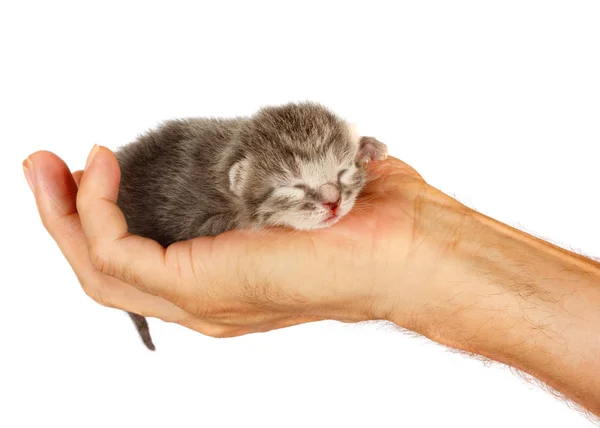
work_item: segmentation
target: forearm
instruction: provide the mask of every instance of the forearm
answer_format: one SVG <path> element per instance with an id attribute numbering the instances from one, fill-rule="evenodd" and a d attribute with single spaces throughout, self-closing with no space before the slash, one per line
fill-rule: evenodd
<path id="1" fill-rule="evenodd" d="M 435 204 L 429 210 L 430 239 L 424 248 L 440 260 L 431 286 L 434 291 L 432 300 L 420 308 L 423 333 L 438 342 L 499 361 L 529 373 L 596 414 L 600 415 L 600 264 L 555 246 L 459 205 L 440 203 L 434 199 L 424 203 Z"/>

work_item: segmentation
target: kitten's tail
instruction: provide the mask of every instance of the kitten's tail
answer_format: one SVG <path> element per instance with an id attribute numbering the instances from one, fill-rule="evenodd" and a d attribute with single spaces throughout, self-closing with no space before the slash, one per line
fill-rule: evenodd
<path id="1" fill-rule="evenodd" d="M 134 324 L 142 340 L 145 345 L 149 350 L 154 351 L 155 347 L 152 341 L 147 320 L 143 316 L 128 312 L 127 312 Z"/>

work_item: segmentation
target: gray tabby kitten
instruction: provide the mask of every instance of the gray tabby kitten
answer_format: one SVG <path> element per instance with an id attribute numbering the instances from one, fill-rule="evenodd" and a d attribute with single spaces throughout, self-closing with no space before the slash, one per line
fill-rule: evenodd
<path id="1" fill-rule="evenodd" d="M 130 233 L 153 239 L 165 247 L 175 242 L 201 236 L 216 235 L 234 228 L 259 228 L 280 226 L 303 230 L 329 227 L 350 211 L 367 180 L 363 166 L 367 161 L 384 159 L 387 155 L 387 146 L 371 137 L 359 137 L 350 125 L 322 105 L 306 102 L 262 108 L 252 116 L 227 119 L 195 118 L 168 121 L 116 151 L 122 174 L 117 204 L 125 215 Z M 150 350 L 154 350 L 146 319 L 140 315 L 129 313 L 144 343 Z"/>

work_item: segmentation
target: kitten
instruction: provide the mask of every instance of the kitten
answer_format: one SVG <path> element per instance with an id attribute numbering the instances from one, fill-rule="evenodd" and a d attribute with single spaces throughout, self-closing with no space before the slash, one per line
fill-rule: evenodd
<path id="1" fill-rule="evenodd" d="M 175 242 L 201 236 L 213 236 L 234 228 L 260 228 L 279 226 L 305 230 L 331 226 L 350 211 L 367 180 L 363 164 L 371 160 L 381 160 L 387 156 L 387 147 L 376 139 L 357 135 L 351 126 L 322 105 L 305 102 L 262 108 L 252 116 L 227 119 L 195 118 L 167 121 L 159 127 L 139 137 L 137 141 L 120 148 L 116 153 L 121 170 L 121 181 L 117 203 L 125 215 L 130 233 L 153 239 L 165 247 Z M 154 350 L 146 319 L 140 315 L 129 313 L 146 346 Z"/>

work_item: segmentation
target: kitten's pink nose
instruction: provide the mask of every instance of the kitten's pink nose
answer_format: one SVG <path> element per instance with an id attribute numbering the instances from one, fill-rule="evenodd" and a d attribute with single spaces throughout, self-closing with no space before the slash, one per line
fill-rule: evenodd
<path id="1" fill-rule="evenodd" d="M 337 202 L 329 203 L 324 203 L 323 205 L 329 209 L 331 211 L 332 215 L 336 215 L 337 214 L 337 210 L 339 206 L 339 201 L 335 201 Z"/>

